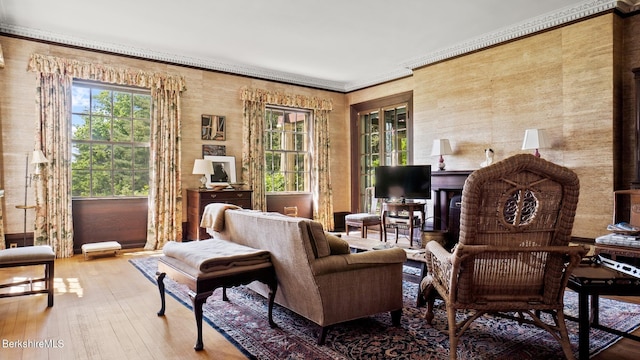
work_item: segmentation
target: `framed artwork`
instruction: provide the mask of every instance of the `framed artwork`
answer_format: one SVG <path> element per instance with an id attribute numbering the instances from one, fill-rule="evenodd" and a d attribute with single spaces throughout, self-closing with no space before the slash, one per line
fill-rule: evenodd
<path id="1" fill-rule="evenodd" d="M 201 136 L 202 140 L 219 140 L 223 141 L 226 140 L 226 117 L 224 116 L 202 114 L 201 119 Z"/>
<path id="2" fill-rule="evenodd" d="M 205 144 L 207 145 L 202 145 L 202 154 L 203 158 L 206 156 L 225 156 L 226 154 L 226 146 L 224 145 L 213 145 Z"/>
<path id="3" fill-rule="evenodd" d="M 210 187 L 218 185 L 226 185 L 236 183 L 235 157 L 231 156 L 204 156 L 204 160 L 210 160 L 212 163 L 212 172 L 208 178 L 206 185 Z"/>

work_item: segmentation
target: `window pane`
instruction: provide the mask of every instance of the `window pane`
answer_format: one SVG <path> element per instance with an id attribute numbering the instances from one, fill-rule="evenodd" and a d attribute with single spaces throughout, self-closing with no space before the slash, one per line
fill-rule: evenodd
<path id="1" fill-rule="evenodd" d="M 132 169 L 133 155 L 133 145 L 113 145 L 113 152 L 114 156 L 113 157 L 114 169 L 119 170 Z"/>
<path id="2" fill-rule="evenodd" d="M 304 151 L 305 149 L 305 141 L 306 135 L 304 134 L 296 134 L 295 137 L 295 150 L 298 151 Z"/>
<path id="3" fill-rule="evenodd" d="M 90 171 L 86 170 L 72 170 L 72 196 L 81 196 L 86 197 L 90 196 Z"/>
<path id="4" fill-rule="evenodd" d="M 92 196 L 99 197 L 108 196 L 112 196 L 112 186 L 111 171 L 102 171 L 92 170 Z"/>
<path id="5" fill-rule="evenodd" d="M 90 117 L 87 115 L 72 115 L 72 119 L 71 130 L 73 140 L 90 140 Z"/>
<path id="6" fill-rule="evenodd" d="M 117 91 L 113 93 L 114 100 L 113 98 L 113 117 L 126 117 L 130 118 L 132 113 L 132 93 L 118 92 Z"/>
<path id="7" fill-rule="evenodd" d="M 90 110 L 90 89 L 83 87 L 75 87 L 75 85 L 72 89 L 72 113 L 83 113 L 88 114 Z"/>
<path id="8" fill-rule="evenodd" d="M 283 149 L 282 144 L 282 136 L 280 132 L 276 132 L 278 133 L 270 133 L 271 137 L 270 142 L 270 148 L 274 150 L 279 150 Z"/>
<path id="9" fill-rule="evenodd" d="M 134 132 L 133 141 L 138 142 L 150 142 L 150 120 L 134 120 L 133 123 L 134 128 L 133 130 Z"/>
<path id="10" fill-rule="evenodd" d="M 148 173 L 149 166 L 150 156 L 150 151 L 149 147 L 134 147 L 134 169 L 139 170 L 146 169 Z"/>
<path id="11" fill-rule="evenodd" d="M 91 165 L 94 170 L 99 169 L 111 169 L 112 165 L 112 150 L 111 145 L 105 145 L 93 144 L 92 149 L 92 158 Z"/>
<path id="12" fill-rule="evenodd" d="M 130 119 L 114 118 L 113 123 L 113 141 L 120 142 L 132 142 L 132 122 Z"/>
<path id="13" fill-rule="evenodd" d="M 147 196 L 149 193 L 149 172 L 145 170 L 146 171 L 136 171 L 134 174 L 134 196 Z"/>
<path id="14" fill-rule="evenodd" d="M 114 174 L 114 191 L 113 196 L 129 196 L 133 195 L 133 191 L 132 186 L 133 185 L 132 172 L 128 171 L 115 171 Z"/>
<path id="15" fill-rule="evenodd" d="M 107 141 L 111 140 L 111 127 L 110 129 L 111 122 L 109 117 L 93 116 L 91 120 L 91 140 L 102 140 Z"/>
<path id="16" fill-rule="evenodd" d="M 81 143 L 76 143 L 72 144 L 71 153 L 71 163 L 72 169 L 85 170 L 90 170 L 91 144 Z"/>
<path id="17" fill-rule="evenodd" d="M 98 89 L 92 89 L 91 94 L 91 113 L 95 115 L 99 115 L 112 116 L 112 101 L 111 97 L 112 95 L 111 91 Z"/>
<path id="18" fill-rule="evenodd" d="M 149 95 L 133 94 L 133 117 L 139 119 L 151 119 L 150 113 L 151 103 L 151 99 Z"/>

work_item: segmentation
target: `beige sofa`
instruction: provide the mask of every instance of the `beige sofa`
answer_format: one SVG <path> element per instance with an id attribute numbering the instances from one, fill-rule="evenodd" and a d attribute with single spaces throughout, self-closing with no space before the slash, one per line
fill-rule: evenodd
<path id="1" fill-rule="evenodd" d="M 273 213 L 265 213 L 248 210 L 226 210 L 224 216 L 224 225 L 220 232 L 207 231 L 215 237 L 228 240 L 254 248 L 269 250 L 278 280 L 278 285 L 275 302 L 320 325 L 321 329 L 318 339 L 319 344 L 324 343 L 328 327 L 334 324 L 368 316 L 390 310 L 394 326 L 399 324 L 403 305 L 402 292 L 402 267 L 406 257 L 405 251 L 398 248 L 351 254 L 347 243 L 343 240 L 324 232 L 320 223 L 302 218 L 295 218 Z M 268 298 L 269 288 L 265 285 L 254 281 L 249 287 Z"/>

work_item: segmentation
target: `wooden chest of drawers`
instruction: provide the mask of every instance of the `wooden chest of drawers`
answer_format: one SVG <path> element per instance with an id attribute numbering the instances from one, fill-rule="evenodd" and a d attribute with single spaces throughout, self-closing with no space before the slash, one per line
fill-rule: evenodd
<path id="1" fill-rule="evenodd" d="M 196 240 L 210 238 L 205 229 L 200 227 L 200 223 L 204 209 L 209 203 L 224 203 L 233 204 L 249 210 L 252 208 L 252 190 L 227 190 L 215 191 L 195 189 L 187 189 L 187 240 Z"/>

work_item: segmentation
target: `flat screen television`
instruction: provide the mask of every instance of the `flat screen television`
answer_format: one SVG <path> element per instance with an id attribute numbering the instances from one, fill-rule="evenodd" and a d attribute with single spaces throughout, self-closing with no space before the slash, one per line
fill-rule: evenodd
<path id="1" fill-rule="evenodd" d="M 431 199 L 431 165 L 407 165 L 405 166 L 380 166 L 375 168 L 375 198 L 381 198 L 398 199 L 403 201 L 407 199 Z"/>

